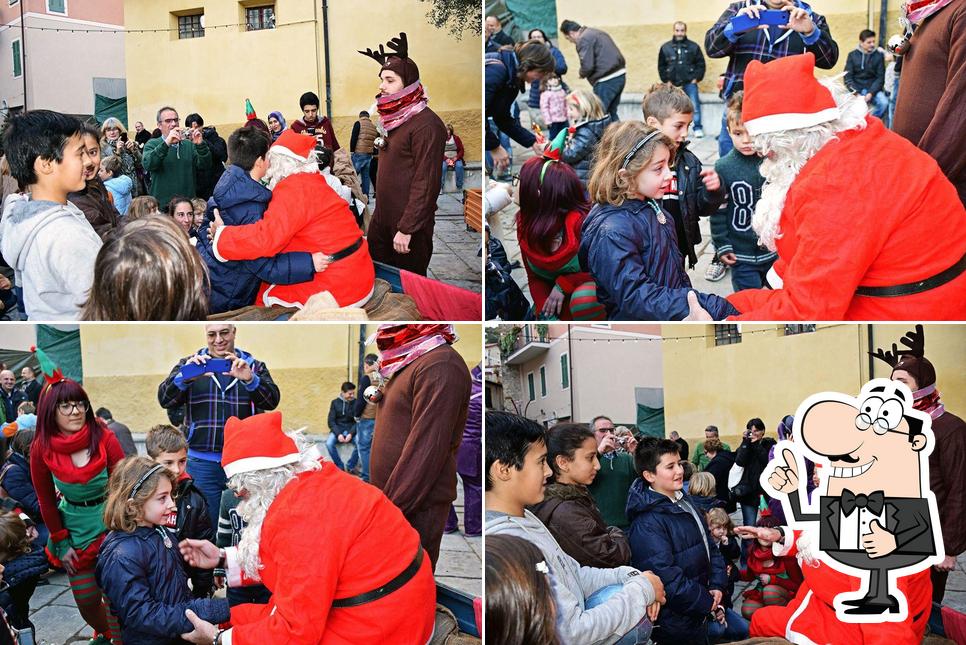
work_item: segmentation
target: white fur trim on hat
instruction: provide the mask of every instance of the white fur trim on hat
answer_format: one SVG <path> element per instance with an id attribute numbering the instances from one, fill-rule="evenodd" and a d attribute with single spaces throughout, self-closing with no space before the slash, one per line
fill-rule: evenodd
<path id="1" fill-rule="evenodd" d="M 301 460 L 300 454 L 297 452 L 277 457 L 266 457 L 262 456 L 250 457 L 234 461 L 223 466 L 227 479 L 237 474 L 254 471 L 265 470 L 298 462 Z"/>
<path id="2" fill-rule="evenodd" d="M 307 161 L 314 160 L 315 156 L 315 151 L 311 152 L 309 157 L 303 157 L 299 155 L 285 146 L 276 144 L 270 147 L 270 151 L 279 154 L 287 156 L 300 161 Z"/>
<path id="3" fill-rule="evenodd" d="M 745 128 L 751 136 L 781 131 L 800 129 L 835 120 L 841 116 L 838 107 L 832 107 L 813 113 L 786 113 L 772 114 L 744 121 Z"/>

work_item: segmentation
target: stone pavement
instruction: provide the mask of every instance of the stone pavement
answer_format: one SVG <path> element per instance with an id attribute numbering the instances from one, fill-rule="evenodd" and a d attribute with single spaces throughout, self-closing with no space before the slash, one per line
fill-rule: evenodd
<path id="1" fill-rule="evenodd" d="M 37 630 L 37 644 L 42 645 L 66 645 L 70 643 L 86 643 L 92 635 L 92 631 L 81 618 L 69 588 L 66 574 L 57 573 L 48 577 L 46 585 L 38 587 L 31 601 L 31 619 Z M 468 538 L 461 533 L 444 535 L 436 570 L 437 581 L 475 596 L 482 596 L 482 558 L 483 546 L 481 537 Z M 458 484 L 458 495 L 455 505 L 461 529 L 463 525 L 463 503 L 462 486 Z M 218 591 L 215 596 L 224 597 L 224 591 Z"/>
<path id="2" fill-rule="evenodd" d="M 482 259 L 478 254 L 481 247 L 481 235 L 472 229 L 468 231 L 463 218 L 463 206 L 460 193 L 448 192 L 439 196 L 434 233 L 434 250 L 428 273 L 428 277 L 478 293 L 482 293 Z M 371 199 L 370 210 L 374 208 L 376 199 Z"/>

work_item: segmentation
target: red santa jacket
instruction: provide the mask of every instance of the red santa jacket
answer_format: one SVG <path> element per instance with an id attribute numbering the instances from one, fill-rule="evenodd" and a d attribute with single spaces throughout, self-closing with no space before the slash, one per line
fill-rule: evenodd
<path id="1" fill-rule="evenodd" d="M 260 221 L 249 225 L 221 227 L 217 232 L 213 244 L 214 255 L 221 261 L 255 259 L 292 251 L 336 253 L 355 243 L 362 235 L 346 202 L 331 189 L 321 175 L 304 173 L 287 177 L 275 187 L 269 207 Z M 304 306 L 311 295 L 328 290 L 341 307 L 355 305 L 370 297 L 374 286 L 375 274 L 367 243 L 363 238 L 361 247 L 349 256 L 334 262 L 323 271 L 316 273 L 312 281 L 288 285 L 262 285 L 256 300 L 257 305 Z"/>
<path id="2" fill-rule="evenodd" d="M 741 312 L 740 320 L 960 320 L 966 318 L 966 274 L 932 290 L 900 297 L 855 296 L 857 286 L 895 286 L 929 278 L 951 267 L 966 254 L 966 212 L 955 189 L 933 159 L 903 138 L 885 129 L 880 120 L 869 117 L 865 130 L 845 132 L 824 147 L 804 167 L 789 189 L 780 221 L 781 238 L 776 241 L 778 257 L 773 269 L 783 284 L 779 290 L 749 289 L 728 296 L 728 300 Z"/>
<path id="3" fill-rule="evenodd" d="M 821 562 L 815 567 L 803 562 L 801 566 L 804 580 L 795 597 L 785 606 L 769 606 L 757 609 L 751 618 L 750 637 L 782 637 L 796 644 L 867 645 L 884 645 L 917 644 L 922 642 L 932 605 L 932 587 L 928 570 L 898 578 L 897 582 L 898 590 L 906 597 L 909 612 L 905 621 L 861 624 L 841 622 L 837 619 L 833 605 L 835 597 L 841 593 L 860 590 L 860 579 L 840 572 Z M 794 531 L 795 543 L 786 555 L 793 556 L 797 554 L 797 543 L 801 536 L 801 531 Z"/>
<path id="4" fill-rule="evenodd" d="M 419 535 L 380 490 L 336 468 L 331 462 L 324 462 L 321 471 L 304 473 L 286 486 L 271 505 L 263 522 L 259 552 L 262 563 L 261 580 L 273 594 L 268 605 L 238 605 L 231 611 L 231 645 L 265 645 L 271 643 L 298 643 L 304 645 L 355 645 L 359 643 L 427 643 L 433 631 L 436 591 L 429 558 L 424 556 L 419 572 L 401 588 L 370 603 L 348 608 L 331 608 L 332 600 L 363 594 L 387 583 L 411 563 L 420 546 Z"/>

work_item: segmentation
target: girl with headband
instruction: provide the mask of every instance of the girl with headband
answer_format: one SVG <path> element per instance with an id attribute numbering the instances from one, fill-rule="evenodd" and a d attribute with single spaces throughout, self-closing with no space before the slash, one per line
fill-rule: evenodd
<path id="1" fill-rule="evenodd" d="M 691 284 L 683 267 L 684 261 L 678 246 L 673 220 L 658 204 L 673 175 L 669 170 L 674 148 L 673 143 L 658 130 L 637 122 L 623 122 L 608 126 L 598 147 L 588 187 L 594 205 L 583 225 L 579 256 L 581 267 L 589 270 L 597 284 L 597 296 L 611 320 L 683 320 L 689 313 L 688 294 L 691 290 Z M 724 298 L 709 294 L 696 294 L 699 304 L 717 321 L 738 313 Z"/>

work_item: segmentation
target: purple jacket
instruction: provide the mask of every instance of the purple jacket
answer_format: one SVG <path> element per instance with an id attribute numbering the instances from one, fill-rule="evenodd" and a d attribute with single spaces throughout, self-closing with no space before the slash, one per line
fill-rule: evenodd
<path id="1" fill-rule="evenodd" d="M 466 424 L 461 443 L 457 453 L 457 471 L 461 476 L 472 477 L 478 477 L 481 472 L 482 444 L 482 391 L 483 387 L 481 366 L 477 365 L 471 372 L 471 391 Z"/>

